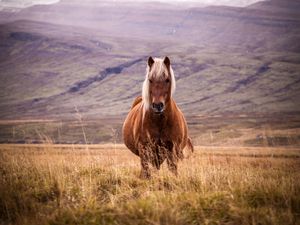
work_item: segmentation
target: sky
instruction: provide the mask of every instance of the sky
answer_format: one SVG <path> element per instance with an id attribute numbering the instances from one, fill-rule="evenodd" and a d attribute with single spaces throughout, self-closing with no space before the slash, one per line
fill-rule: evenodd
<path id="1" fill-rule="evenodd" d="M 58 0 L 0 0 L 0 8 L 7 8 L 11 7 L 16 8 L 23 8 L 31 6 L 37 4 L 50 4 L 55 3 L 60 1 Z"/>
<path id="2" fill-rule="evenodd" d="M 120 2 L 125 1 L 140 1 L 138 2 L 145 1 L 157 1 L 173 3 L 180 2 L 178 3 L 191 2 L 196 2 L 201 4 L 210 5 L 218 5 L 239 6 L 246 6 L 254 3 L 260 1 L 258 0 L 174 0 L 125 0 L 113 0 L 117 2 L 120 1 Z M 60 1 L 58 0 L 0 0 L 0 8 L 7 8 L 11 7 L 16 8 L 23 8 L 31 6 L 37 4 L 49 4 L 54 3 Z"/>

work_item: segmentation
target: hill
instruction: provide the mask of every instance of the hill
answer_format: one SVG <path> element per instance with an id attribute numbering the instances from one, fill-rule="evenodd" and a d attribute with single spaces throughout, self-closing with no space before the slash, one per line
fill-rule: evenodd
<path id="1" fill-rule="evenodd" d="M 300 5 L 296 3 L 286 3 L 277 8 L 278 1 L 256 4 L 247 8 L 225 7 L 183 8 L 165 4 L 149 6 L 142 3 L 121 3 L 117 6 L 107 2 L 94 3 L 89 1 L 84 3 L 65 1 L 57 4 L 30 7 L 14 15 L 12 21 L 1 25 L 1 118 L 37 117 L 58 115 L 69 117 L 74 111 L 74 105 L 86 114 L 92 116 L 119 115 L 126 113 L 134 97 L 139 95 L 142 81 L 144 77 L 145 61 L 148 55 L 160 56 L 167 55 L 171 57 L 178 82 L 178 88 L 175 98 L 184 111 L 190 114 L 218 114 L 226 112 L 242 113 L 257 112 L 297 112 L 300 108 L 297 102 L 300 92 L 299 59 L 300 16 L 294 9 Z M 286 13 L 292 10 L 292 14 Z"/>
<path id="2" fill-rule="evenodd" d="M 189 123 L 197 123 L 196 132 L 206 116 L 248 117 L 247 124 L 252 118 L 267 117 L 269 121 L 283 121 L 287 115 L 299 115 L 300 109 L 299 99 L 300 95 L 300 10 L 300 2 L 277 0 L 256 3 L 247 7 L 236 7 L 214 6 L 206 7 L 175 5 L 160 3 L 117 3 L 91 0 L 82 2 L 66 0 L 56 4 L 35 6 L 16 12 L 0 12 L 0 119 L 5 120 L 26 119 L 33 120 L 38 119 L 73 120 L 78 112 L 87 120 L 111 118 L 112 124 L 119 120 L 119 128 L 134 98 L 140 94 L 148 56 L 163 56 L 168 55 L 171 59 L 177 82 L 177 90 L 174 97 L 180 107 L 188 117 L 193 118 Z"/>

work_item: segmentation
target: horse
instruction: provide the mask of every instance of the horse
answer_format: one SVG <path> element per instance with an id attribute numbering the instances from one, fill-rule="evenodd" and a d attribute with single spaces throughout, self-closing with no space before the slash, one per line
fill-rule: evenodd
<path id="1" fill-rule="evenodd" d="M 183 148 L 188 147 L 193 153 L 194 149 L 191 140 L 188 136 L 188 130 L 186 121 L 183 114 L 174 101 L 173 96 L 176 86 L 174 74 L 169 57 L 159 58 L 153 58 L 150 56 L 148 60 L 145 79 L 143 83 L 142 92 L 142 96 L 136 97 L 126 118 L 123 125 L 123 139 L 126 146 L 130 150 L 136 155 L 140 157 L 141 165 L 141 178 L 151 178 L 150 168 L 150 164 L 158 170 L 162 164 L 166 159 L 169 170 L 177 176 L 178 174 L 177 169 L 178 161 L 184 159 Z"/>

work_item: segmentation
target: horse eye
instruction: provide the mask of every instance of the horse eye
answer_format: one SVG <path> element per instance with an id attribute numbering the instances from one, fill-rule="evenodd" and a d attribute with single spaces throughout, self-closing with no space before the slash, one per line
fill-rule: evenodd
<path id="1" fill-rule="evenodd" d="M 149 79 L 149 82 L 152 83 L 152 80 Z"/>
<path id="2" fill-rule="evenodd" d="M 168 79 L 166 79 L 166 83 L 169 83 L 171 81 Z"/>

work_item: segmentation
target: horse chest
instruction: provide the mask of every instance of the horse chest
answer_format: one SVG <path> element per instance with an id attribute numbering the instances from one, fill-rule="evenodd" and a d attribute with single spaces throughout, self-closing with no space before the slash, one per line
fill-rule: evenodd
<path id="1" fill-rule="evenodd" d="M 154 142 L 157 145 L 163 145 L 163 143 L 165 143 L 171 140 L 170 133 L 165 125 L 165 124 L 162 123 L 156 126 L 153 126 L 148 129 L 147 136 L 148 141 Z"/>
<path id="2" fill-rule="evenodd" d="M 162 129 L 156 128 L 151 128 L 153 129 L 149 129 L 148 132 L 148 140 L 149 138 L 157 142 L 161 140 L 159 139 L 162 139 L 164 135 L 164 133 Z"/>

